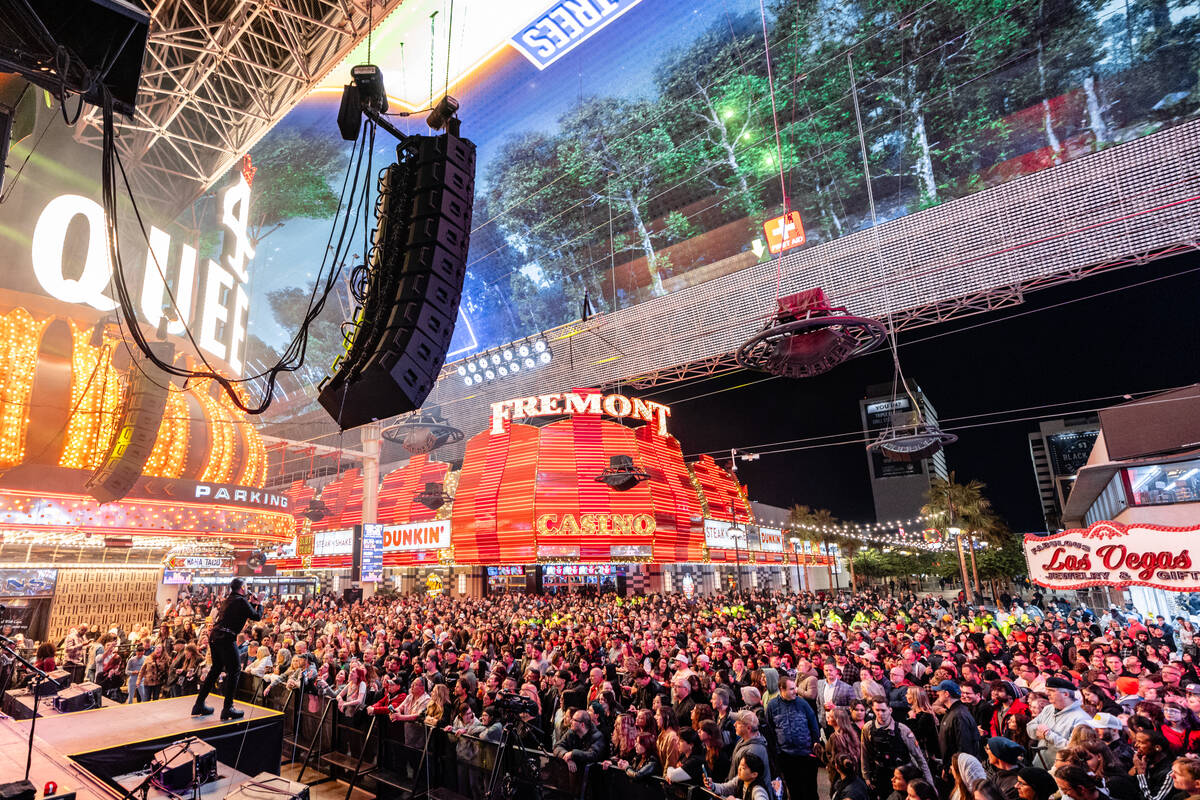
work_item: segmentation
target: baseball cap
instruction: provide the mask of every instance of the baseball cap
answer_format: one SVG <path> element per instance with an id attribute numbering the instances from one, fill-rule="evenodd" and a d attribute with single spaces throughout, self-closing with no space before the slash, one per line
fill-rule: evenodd
<path id="1" fill-rule="evenodd" d="M 1104 729 L 1121 730 L 1125 727 L 1117 716 L 1104 712 L 1099 712 L 1093 716 L 1089 724 L 1095 729 L 1100 730 Z"/>
<path id="2" fill-rule="evenodd" d="M 961 694 L 961 690 L 957 683 L 950 680 L 944 680 L 936 686 L 935 691 L 948 691 L 954 698 L 959 698 Z"/>

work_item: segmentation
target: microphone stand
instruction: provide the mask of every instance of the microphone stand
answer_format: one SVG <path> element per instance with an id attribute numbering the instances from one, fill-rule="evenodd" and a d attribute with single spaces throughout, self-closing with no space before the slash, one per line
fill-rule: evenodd
<path id="1" fill-rule="evenodd" d="M 38 716 L 38 703 L 42 682 L 51 680 L 47 674 L 22 656 L 20 654 L 11 640 L 0 634 L 0 646 L 31 672 L 30 682 L 33 686 L 33 712 L 27 745 L 27 757 L 24 780 L 28 782 L 31 766 L 36 720 Z"/>

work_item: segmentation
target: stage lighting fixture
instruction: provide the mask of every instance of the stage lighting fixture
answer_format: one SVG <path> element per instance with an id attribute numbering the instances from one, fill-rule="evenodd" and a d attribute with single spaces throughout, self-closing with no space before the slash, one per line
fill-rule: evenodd
<path id="1" fill-rule="evenodd" d="M 633 488 L 650 477 L 648 473 L 636 467 L 632 457 L 628 455 L 612 455 L 610 459 L 610 466 L 595 477 L 595 481 L 604 483 L 617 491 L 626 491 Z"/>
<path id="2" fill-rule="evenodd" d="M 513 353 L 511 349 L 507 349 L 503 351 L 503 357 L 505 361 L 513 361 Z"/>
<path id="3" fill-rule="evenodd" d="M 370 64 L 355 65 L 351 70 L 351 76 L 358 90 L 360 105 L 384 113 L 388 112 L 388 102 L 381 71 L 376 65 Z"/>
<path id="4" fill-rule="evenodd" d="M 524 364 L 527 369 L 532 369 L 536 367 L 536 363 L 532 357 L 528 357 L 524 359 Z"/>
<path id="5" fill-rule="evenodd" d="M 548 364 L 552 359 L 552 355 L 548 352 L 542 352 L 539 357 L 540 363 L 544 364 Z"/>
<path id="6" fill-rule="evenodd" d="M 547 348 L 547 345 L 545 341 L 541 339 L 537 339 L 534 344 L 534 348 L 535 352 L 540 353 L 544 352 Z"/>
<path id="7" fill-rule="evenodd" d="M 495 379 L 495 374 L 493 370 L 489 368 L 484 373 L 487 380 L 491 381 Z"/>
<path id="8" fill-rule="evenodd" d="M 464 380 L 466 386 L 469 387 L 473 385 L 473 381 L 471 377 L 467 376 Z"/>
<path id="9" fill-rule="evenodd" d="M 501 358 L 499 354 L 493 353 L 490 357 L 491 364 L 494 366 L 498 366 L 501 362 Z"/>
<path id="10" fill-rule="evenodd" d="M 506 377 L 508 374 L 508 370 L 506 366 L 502 365 L 497 368 L 498 374 L 502 377 Z"/>
<path id="11" fill-rule="evenodd" d="M 436 131 L 446 127 L 451 134 L 457 135 L 456 131 L 450 129 L 456 126 L 456 121 L 452 118 L 459 108 L 459 104 L 457 100 L 447 94 L 440 101 L 426 120 L 428 126 Z"/>
<path id="12" fill-rule="evenodd" d="M 513 361 L 509 367 L 510 373 L 517 373 L 520 369 L 520 363 L 517 361 Z"/>
<path id="13" fill-rule="evenodd" d="M 457 372 L 460 377 L 465 376 L 467 372 L 466 368 L 461 365 L 457 367 Z"/>
<path id="14" fill-rule="evenodd" d="M 530 349 L 527 344 L 523 344 L 518 348 L 518 353 L 522 358 L 526 357 L 530 355 Z"/>

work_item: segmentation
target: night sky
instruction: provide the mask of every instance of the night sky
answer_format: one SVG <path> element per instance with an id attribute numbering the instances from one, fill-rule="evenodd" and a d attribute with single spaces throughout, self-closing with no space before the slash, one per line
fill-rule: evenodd
<path id="1" fill-rule="evenodd" d="M 956 430 L 960 440 L 947 448 L 948 465 L 960 482 L 975 478 L 987 484 L 986 494 L 1014 532 L 1044 529 L 1027 436 L 1038 424 L 1027 417 L 1053 418 L 1122 402 L 1119 395 L 1164 389 L 1200 381 L 1200 324 L 1195 301 L 1200 295 L 1200 255 L 1189 253 L 1138 267 L 1130 267 L 1033 294 L 1020 306 L 901 334 L 899 353 L 905 375 L 927 393 L 946 429 L 999 418 L 1012 421 Z M 703 397 L 698 396 L 763 378 L 764 374 L 741 371 L 731 376 L 641 394 L 672 405 L 672 432 L 683 443 L 685 456 L 733 447 L 752 452 L 756 445 L 830 434 L 853 434 L 861 429 L 858 404 L 868 386 L 892 381 L 891 359 L 886 347 L 808 380 L 776 379 Z M 865 447 L 855 443 L 761 456 L 760 461 L 739 463 L 739 474 L 753 500 L 786 507 L 796 502 L 829 509 L 840 519 L 861 523 L 874 520 Z M 1066 402 L 1071 405 L 954 422 L 953 418 Z M 1119 397 L 1093 402 L 1087 400 L 1112 395 Z"/>

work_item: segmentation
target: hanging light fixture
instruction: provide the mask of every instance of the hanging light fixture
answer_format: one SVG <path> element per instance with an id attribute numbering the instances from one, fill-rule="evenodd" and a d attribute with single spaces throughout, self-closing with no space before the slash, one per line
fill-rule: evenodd
<path id="1" fill-rule="evenodd" d="M 425 484 L 425 487 L 423 491 L 414 496 L 413 500 L 432 510 L 436 510 L 454 499 L 444 492 L 444 485 L 439 482 L 430 482 Z"/>
<path id="2" fill-rule="evenodd" d="M 612 455 L 610 459 L 610 466 L 602 471 L 600 475 L 596 476 L 595 480 L 606 484 L 616 491 L 626 491 L 633 488 L 650 477 L 646 471 L 636 467 L 631 455 Z"/>
<path id="3" fill-rule="evenodd" d="M 946 445 L 956 442 L 958 437 L 954 434 L 944 431 L 934 423 L 925 421 L 917 411 L 895 413 L 891 415 L 890 423 L 878 437 L 868 445 L 868 450 L 876 450 L 889 460 L 899 462 L 915 462 L 931 457 Z"/>
<path id="4" fill-rule="evenodd" d="M 412 416 L 383 430 L 381 435 L 387 440 L 398 443 L 411 454 L 425 454 L 445 445 L 462 441 L 465 436 L 461 430 L 445 422 L 440 413 L 440 409 L 434 407 L 429 409 L 419 411 L 416 416 Z"/>
<path id="5" fill-rule="evenodd" d="M 824 373 L 852 358 L 876 348 L 885 339 L 886 331 L 882 323 L 874 319 L 852 315 L 844 308 L 831 306 L 822 289 L 816 288 L 777 299 L 776 311 L 763 329 L 740 346 L 735 356 L 741 366 L 783 377 L 796 378 L 810 377 Z"/>

